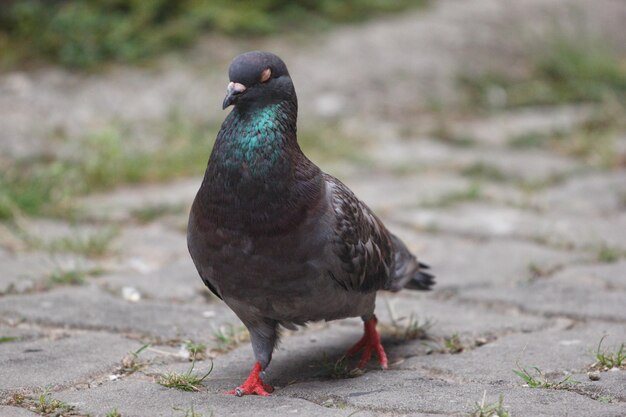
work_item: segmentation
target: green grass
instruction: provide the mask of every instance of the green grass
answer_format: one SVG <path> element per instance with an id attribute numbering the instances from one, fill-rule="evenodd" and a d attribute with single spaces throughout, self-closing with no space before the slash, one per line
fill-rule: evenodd
<path id="1" fill-rule="evenodd" d="M 134 372 L 142 368 L 145 364 L 140 359 L 140 354 L 145 350 L 150 347 L 150 344 L 145 344 L 134 351 L 130 352 L 126 355 L 124 357 L 121 362 L 123 372 L 129 374 Z"/>
<path id="2" fill-rule="evenodd" d="M 33 407 L 34 411 L 41 414 L 46 415 L 50 415 L 61 416 L 72 411 L 74 407 L 71 406 L 62 401 L 55 399 L 51 399 L 49 392 L 43 392 L 35 401 Z"/>
<path id="3" fill-rule="evenodd" d="M 474 407 L 470 413 L 469 413 L 468 417 L 510 417 L 510 413 L 506 409 L 502 395 L 500 395 L 497 403 L 486 403 L 486 391 L 485 391 L 482 399 L 480 402 L 476 402 Z"/>
<path id="4" fill-rule="evenodd" d="M 51 241 L 47 244 L 47 248 L 52 252 L 67 252 L 79 254 L 89 257 L 101 257 L 106 255 L 110 252 L 110 247 L 115 237 L 119 234 L 119 230 L 115 228 L 105 228 L 92 233 L 84 234 L 78 233 Z"/>
<path id="5" fill-rule="evenodd" d="M 533 372 L 530 372 L 518 364 L 518 369 L 513 371 L 516 375 L 522 379 L 528 387 L 533 388 L 560 389 L 566 389 L 581 382 L 570 379 L 572 376 L 568 376 L 559 381 L 555 382 L 548 381 L 548 380 L 539 368 L 535 367 L 531 368 Z"/>
<path id="6" fill-rule="evenodd" d="M 221 352 L 227 352 L 235 348 L 240 344 L 249 340 L 249 334 L 245 326 L 235 326 L 231 324 L 225 324 L 216 329 L 213 334 L 214 339 L 217 343 L 217 350 Z"/>
<path id="7" fill-rule="evenodd" d="M 384 299 L 390 318 L 391 324 L 379 323 L 379 325 L 381 332 L 397 338 L 405 340 L 426 339 L 428 338 L 428 330 L 432 327 L 433 323 L 429 318 L 421 322 L 413 312 L 410 313 L 408 317 L 398 317 L 391 303 L 386 296 Z"/>
<path id="8" fill-rule="evenodd" d="M 430 201 L 423 202 L 420 206 L 427 208 L 447 208 L 464 202 L 477 201 L 481 200 L 483 196 L 481 189 L 480 183 L 474 182 L 464 190 L 456 191 L 444 194 L 437 198 Z"/>
<path id="9" fill-rule="evenodd" d="M 327 354 L 325 352 L 319 365 L 320 371 L 319 376 L 332 379 L 346 379 L 360 376 L 365 372 L 359 368 L 353 368 L 345 357 L 345 355 L 334 361 L 328 358 Z"/>
<path id="10" fill-rule="evenodd" d="M 122 415 L 116 408 L 108 412 L 107 413 L 105 416 L 106 417 L 122 417 Z"/>
<path id="11" fill-rule="evenodd" d="M 456 333 L 449 337 L 444 337 L 444 348 L 447 353 L 455 354 L 463 352 L 466 349 L 462 342 L 459 335 Z"/>
<path id="12" fill-rule="evenodd" d="M 151 205 L 133 210 L 131 214 L 139 223 L 144 224 L 150 223 L 164 216 L 174 214 L 178 214 L 183 212 L 185 208 L 185 204 L 158 204 L 156 205 Z"/>
<path id="13" fill-rule="evenodd" d="M 183 413 L 181 417 L 203 417 L 203 414 L 196 412 L 192 406 L 191 408 L 187 409 L 183 409 L 175 407 L 172 409 L 175 411 L 179 411 Z M 213 417 L 213 413 L 212 412 L 209 417 Z"/>
<path id="14" fill-rule="evenodd" d="M 265 35 L 278 32 L 327 27 L 334 22 L 357 22 L 376 14 L 394 12 L 426 4 L 427 0 L 327 0 L 318 2 L 306 0 L 268 0 L 262 1 L 242 0 L 235 2 L 224 0 L 186 0 L 176 1 L 154 0 L 109 1 L 95 0 L 22 0 L 11 1 L 0 9 L 0 65 L 7 66 L 41 60 L 49 60 L 71 68 L 92 68 L 104 62 L 137 62 L 166 51 L 188 45 L 203 32 L 216 32 L 237 36 Z"/>
<path id="15" fill-rule="evenodd" d="M 476 162 L 465 167 L 461 170 L 461 174 L 476 181 L 506 182 L 512 180 L 511 176 L 506 173 L 496 166 L 482 162 Z"/>
<path id="16" fill-rule="evenodd" d="M 207 373 L 202 376 L 192 373 L 195 365 L 195 359 L 191 365 L 189 370 L 185 374 L 170 373 L 164 374 L 160 376 L 157 382 L 165 387 L 178 389 L 184 391 L 199 391 L 202 383 L 213 370 L 213 363 L 211 360 L 211 367 Z"/>
<path id="17" fill-rule="evenodd" d="M 618 349 L 614 352 L 601 350 L 601 346 L 606 336 L 603 336 L 600 341 L 596 350 L 595 355 L 596 361 L 596 366 L 602 369 L 606 370 L 614 368 L 626 368 L 626 352 L 625 345 L 623 342 Z"/>
<path id="18" fill-rule="evenodd" d="M 597 248 L 597 254 L 596 256 L 598 261 L 605 263 L 613 263 L 618 261 L 622 256 L 626 255 L 625 251 L 621 249 L 607 245 L 608 244 L 604 243 Z"/>
<path id="19" fill-rule="evenodd" d="M 599 102 L 609 97 L 626 98 L 626 68 L 619 57 L 608 47 L 609 43 L 590 35 L 580 34 L 575 37 L 556 32 L 542 39 L 530 57 L 530 63 L 526 76 L 514 78 L 504 73 L 491 72 L 474 76 L 460 76 L 460 84 L 468 99 L 468 104 L 475 105 L 488 109 L 503 107 L 515 107 L 533 105 L 548 105 L 575 102 Z"/>
<path id="20" fill-rule="evenodd" d="M 15 341 L 19 339 L 17 337 L 7 336 L 0 336 L 0 344 L 5 343 L 13 342 L 14 341 Z"/>
<path id="21" fill-rule="evenodd" d="M 544 132 L 532 131 L 511 138 L 508 143 L 512 149 L 545 149 L 564 156 L 578 159 L 591 166 L 608 169 L 618 169 L 626 166 L 626 155 L 620 152 L 618 145 L 618 136 L 626 130 L 626 106 L 617 102 L 613 101 L 605 103 L 596 110 L 587 120 L 568 130 L 556 130 Z"/>
<path id="22" fill-rule="evenodd" d="M 76 286 L 85 284 L 87 275 L 88 275 L 87 271 L 82 270 L 78 269 L 74 269 L 68 270 L 59 269 L 50 274 L 47 281 L 52 286 L 61 285 L 65 285 Z"/>
<path id="23" fill-rule="evenodd" d="M 201 343 L 197 343 L 190 340 L 184 342 L 184 347 L 189 353 L 192 360 L 198 359 L 202 359 L 205 357 L 207 350 L 207 345 Z"/>
<path id="24" fill-rule="evenodd" d="M 54 160 L 45 157 L 15 161 L 0 161 L 0 220 L 11 220 L 20 215 L 59 217 L 74 217 L 77 211 L 76 200 L 79 196 L 99 191 L 106 191 L 123 184 L 129 184 L 164 181 L 180 177 L 200 174 L 204 171 L 218 127 L 212 123 L 198 123 L 184 118 L 174 112 L 159 127 L 166 137 L 155 149 L 143 150 L 133 148 L 133 139 L 121 128 L 113 127 L 87 135 L 80 140 L 78 158 Z M 139 219 L 147 221 L 166 212 L 173 212 L 177 207 L 162 207 L 155 209 L 136 213 Z"/>

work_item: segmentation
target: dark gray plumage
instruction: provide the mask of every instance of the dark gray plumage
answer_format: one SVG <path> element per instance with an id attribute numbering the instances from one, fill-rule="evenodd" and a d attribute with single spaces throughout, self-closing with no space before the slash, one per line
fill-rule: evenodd
<path id="1" fill-rule="evenodd" d="M 257 365 L 248 380 L 238 389 L 237 394 L 255 393 L 265 395 L 271 388 L 262 382 L 257 374 L 269 364 L 278 336 L 279 324 L 289 328 L 311 321 L 336 319 L 359 316 L 369 325 L 359 347 L 377 348 L 382 366 L 387 364 L 375 328 L 374 305 L 377 290 L 397 291 L 403 288 L 427 290 L 434 284 L 433 276 L 423 271 L 427 267 L 417 261 L 400 240 L 388 231 L 377 217 L 340 181 L 324 173 L 301 152 L 296 139 L 297 101 L 295 91 L 285 64 L 275 55 L 264 52 L 250 52 L 234 58 L 229 71 L 230 83 L 224 107 L 234 104 L 234 108 L 223 123 L 211 154 L 205 176 L 190 213 L 187 238 L 189 251 L 204 283 L 234 311 L 249 330 Z"/>

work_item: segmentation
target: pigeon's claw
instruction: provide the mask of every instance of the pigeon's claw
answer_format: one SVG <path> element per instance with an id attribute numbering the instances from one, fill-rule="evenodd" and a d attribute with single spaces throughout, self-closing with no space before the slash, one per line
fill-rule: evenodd
<path id="1" fill-rule="evenodd" d="M 377 320 L 374 316 L 372 319 L 364 322 L 364 335 L 353 347 L 349 349 L 346 355 L 349 357 L 353 356 L 360 351 L 363 350 L 362 356 L 357 366 L 359 368 L 364 368 L 371 358 L 373 351 L 376 351 L 381 367 L 385 370 L 388 366 L 387 356 L 380 341 L 380 337 L 376 329 Z"/>
<path id="2" fill-rule="evenodd" d="M 248 378 L 242 385 L 238 387 L 234 390 L 228 391 L 227 394 L 233 394 L 239 397 L 244 395 L 248 395 L 255 394 L 261 396 L 269 396 L 272 391 L 273 393 L 273 387 L 263 382 L 260 376 L 262 370 L 261 366 L 258 361 L 253 368 Z"/>

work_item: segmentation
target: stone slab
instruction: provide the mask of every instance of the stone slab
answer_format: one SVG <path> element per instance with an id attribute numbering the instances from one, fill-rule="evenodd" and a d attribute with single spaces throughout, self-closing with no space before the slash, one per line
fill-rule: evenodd
<path id="1" fill-rule="evenodd" d="M 496 239 L 463 237 L 432 233 L 418 233 L 407 227 L 392 222 L 390 226 L 417 256 L 419 260 L 429 265 L 436 278 L 435 291 L 451 289 L 461 290 L 501 283 L 524 282 L 532 278 L 531 265 L 546 271 L 556 270 L 572 262 L 587 259 L 591 256 L 575 252 L 558 250 L 530 242 L 511 239 Z"/>
<path id="2" fill-rule="evenodd" d="M 147 416 L 158 417 L 184 416 L 186 411 L 192 409 L 204 416 L 225 417 L 247 417 L 252 415 L 261 417 L 288 416 L 300 415 L 315 417 L 344 417 L 355 411 L 353 408 L 329 408 L 302 399 L 276 396 L 269 397 L 247 396 L 240 398 L 231 395 L 202 392 L 185 392 L 160 386 L 155 381 L 126 379 L 119 381 L 110 382 L 93 389 L 80 391 L 67 391 L 55 393 L 55 397 L 77 407 L 82 413 L 101 416 L 115 408 L 125 417 L 143 417 Z M 369 411 L 359 411 L 358 416 L 372 416 L 377 415 Z"/>
<path id="3" fill-rule="evenodd" d="M 214 297 L 202 281 L 190 257 L 186 257 L 172 262 L 157 270 L 152 270 L 148 267 L 141 271 L 126 270 L 98 277 L 97 283 L 108 290 L 118 294 L 122 292 L 124 287 L 131 287 L 136 289 L 143 298 L 180 302 L 202 301 L 206 297 Z M 131 264 L 131 268 L 141 269 L 141 265 Z"/>
<path id="4" fill-rule="evenodd" d="M 525 383 L 512 371 L 521 367 L 532 373 L 536 377 L 540 376 L 534 372 L 533 367 L 539 368 L 551 382 L 558 382 L 568 375 L 577 374 L 587 370 L 595 361 L 594 352 L 600 339 L 607 333 L 606 343 L 618 341 L 623 334 L 623 327 L 602 323 L 594 323 L 590 325 L 579 325 L 567 330 L 551 330 L 505 335 L 477 348 L 457 354 L 442 354 L 412 357 L 397 365 L 397 369 L 414 370 L 424 376 L 442 378 L 464 384 L 483 384 L 515 386 L 521 387 Z M 586 378 L 578 381 L 583 382 Z"/>
<path id="5" fill-rule="evenodd" d="M 509 406 L 511 415 L 522 417 L 577 415 L 611 417 L 623 416 L 624 403 L 605 404 L 572 392 L 555 390 L 522 388 L 483 384 L 459 384 L 439 379 L 426 378 L 409 371 L 389 371 L 383 372 L 369 373 L 359 378 L 334 381 L 317 381 L 291 385 L 283 390 L 280 394 L 320 402 L 332 396 L 337 396 L 345 400 L 349 406 L 383 411 L 392 410 L 397 413 L 421 412 L 422 413 L 467 415 L 477 401 L 482 399 L 483 393 L 487 392 L 487 402 L 495 402 L 501 393 L 504 397 L 504 404 Z"/>
<path id="6" fill-rule="evenodd" d="M 9 406 L 4 406 L 0 405 L 0 416 L 5 417 L 36 417 L 40 415 L 26 409 L 17 407 Z"/>
<path id="7" fill-rule="evenodd" d="M 0 396 L 5 397 L 11 392 L 26 390 L 30 391 L 37 390 L 52 389 L 88 381 L 91 378 L 113 371 L 119 364 L 122 359 L 129 351 L 138 349 L 141 345 L 137 342 L 120 336 L 98 332 L 68 333 L 65 337 L 53 339 L 41 339 L 32 341 L 8 343 L 0 345 L 0 368 L 3 376 L 0 380 Z"/>
<path id="8" fill-rule="evenodd" d="M 230 323 L 236 325 L 240 323 L 236 316 L 222 302 L 190 304 L 175 304 L 166 302 L 145 300 L 137 302 L 130 302 L 93 287 L 82 287 L 78 288 L 62 288 L 45 293 L 20 296 L 7 296 L 0 298 L 0 315 L 8 315 L 48 325 L 65 326 L 82 329 L 94 329 L 133 334 L 157 340 L 182 340 L 191 339 L 198 342 L 212 343 L 214 330 L 223 324 Z"/>
<path id="9" fill-rule="evenodd" d="M 567 244 L 582 248 L 597 247 L 603 244 L 619 247 L 626 247 L 626 236 L 623 232 L 626 228 L 626 213 L 621 213 L 599 217 L 577 216 L 554 212 L 538 213 L 517 208 L 491 205 L 484 203 L 465 203 L 445 210 L 424 208 L 417 210 L 400 212 L 393 216 L 397 220 L 403 220 L 419 228 L 440 230 L 478 237 L 513 237 L 547 241 L 556 244 Z"/>

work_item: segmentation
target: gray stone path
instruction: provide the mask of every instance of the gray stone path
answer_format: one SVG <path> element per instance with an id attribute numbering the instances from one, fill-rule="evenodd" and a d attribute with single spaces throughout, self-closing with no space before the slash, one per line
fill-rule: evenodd
<path id="1" fill-rule="evenodd" d="M 376 311 L 391 367 L 383 372 L 372 365 L 361 375 L 336 362 L 362 333 L 359 319 L 313 324 L 296 332 L 286 332 L 266 376 L 277 389 L 270 398 L 229 396 L 222 393 L 241 383 L 252 366 L 252 353 L 237 317 L 204 288 L 187 254 L 184 232 L 187 212 L 201 178 L 122 188 L 109 193 L 86 196 L 81 202 L 85 214 L 78 223 L 39 219 L 20 219 L 21 235 L 12 226 L 0 224 L 0 416 L 67 415 L 113 416 L 116 409 L 122 417 L 192 416 L 467 416 L 478 401 L 497 402 L 499 395 L 512 416 L 626 416 L 626 369 L 599 370 L 599 380 L 591 380 L 597 347 L 614 354 L 626 340 L 626 168 L 600 169 L 591 162 L 543 149 L 519 150 L 508 147 L 512 137 L 525 133 L 577 128 L 595 110 L 584 105 L 502 112 L 492 116 L 451 119 L 448 128 L 473 139 L 470 145 L 462 147 L 415 127 L 416 121 L 405 115 L 388 113 L 411 98 L 444 66 L 449 77 L 457 67 L 448 67 L 450 56 L 439 57 L 431 68 L 412 61 L 420 81 L 396 102 L 394 77 L 402 74 L 398 65 L 375 67 L 376 74 L 359 73 L 350 59 L 361 39 L 392 61 L 402 55 L 384 49 L 383 35 L 393 36 L 426 51 L 448 45 L 474 27 L 461 18 L 468 13 L 492 28 L 499 9 L 493 1 L 444 2 L 431 11 L 337 31 L 320 44 L 298 53 L 293 45 L 279 43 L 292 57 L 295 77 L 302 85 L 302 119 L 313 121 L 342 118 L 337 127 L 347 141 L 358 137 L 359 159 L 347 161 L 317 161 L 323 168 L 340 176 L 436 272 L 438 285 L 432 293 L 380 294 Z M 68 106 L 83 96 L 84 110 L 76 120 L 60 114 L 55 100 L 40 102 L 32 115 L 18 109 L 27 104 L 30 91 L 13 74 L 0 79 L 23 95 L 10 117 L 3 150 L 27 155 L 22 141 L 6 144 L 29 133 L 35 145 L 41 132 L 23 121 L 42 112 L 52 116 L 43 123 L 79 130 L 105 115 L 83 88 L 74 90 L 67 97 Z M 97 257 L 31 248 L 22 239 L 24 234 L 48 240 L 101 233 L 116 229 L 109 252 Z M 345 112 L 352 89 L 332 80 L 322 68 L 330 62 L 312 59 L 347 50 L 339 68 L 353 68 L 360 85 L 379 80 L 382 86 L 359 96 L 357 107 Z M 162 374 L 186 374 L 192 367 L 185 341 L 206 344 L 207 352 L 195 362 L 193 372 L 202 375 L 214 367 L 197 392 L 185 392 L 158 384 Z M 76 81 L 97 91 L 116 85 L 108 94 L 117 97 L 130 84 L 146 90 L 162 81 L 157 73 L 145 78 L 130 70 L 111 76 L 128 84 L 115 84 L 110 75 Z M 135 210 L 149 206 L 181 207 L 147 223 L 136 221 Z M 173 74 L 169 83 L 150 93 L 160 97 L 197 79 Z M 43 95 L 54 98 L 67 76 L 53 72 L 30 79 L 40 88 L 45 77 L 59 77 Z M 532 389 L 512 371 L 524 369 L 553 387 Z M 51 274 L 79 270 L 86 276 L 78 285 L 51 280 Z M 564 3 L 557 1 L 532 1 L 527 14 Z M 470 175 L 476 166 L 487 166 L 500 174 L 489 178 Z M 224 77 L 212 71 L 223 70 L 229 53 L 212 70 L 206 89 Z M 626 153 L 626 134 L 620 135 L 615 151 Z M 140 117 L 162 117 L 161 104 L 151 113 Z M 127 107 L 137 113 L 142 106 L 131 99 Z M 309 69 L 316 69 L 310 83 L 302 82 Z M 210 108 L 205 97 L 191 106 Z M 425 114 L 418 123 L 434 123 Z M 427 46 L 440 33 L 439 43 Z M 543 185 L 528 190 L 528 183 Z"/>

